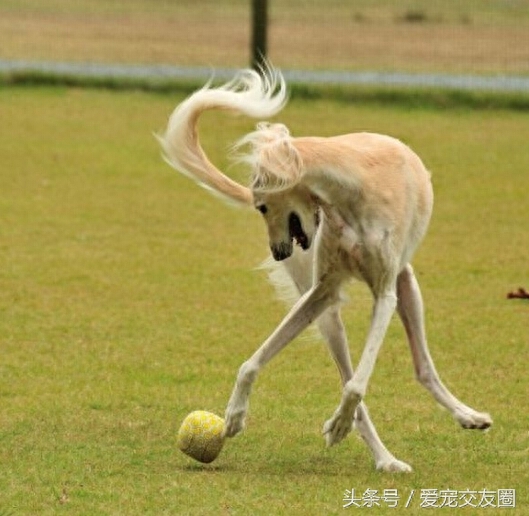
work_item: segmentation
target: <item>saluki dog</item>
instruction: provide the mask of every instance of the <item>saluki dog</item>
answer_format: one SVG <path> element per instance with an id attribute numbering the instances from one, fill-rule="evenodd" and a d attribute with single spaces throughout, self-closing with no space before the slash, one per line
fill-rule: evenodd
<path id="1" fill-rule="evenodd" d="M 243 429 L 252 386 L 261 369 L 312 322 L 316 321 L 341 374 L 342 386 L 341 400 L 333 415 L 324 423 L 323 433 L 328 446 L 340 443 L 355 426 L 373 454 L 377 469 L 385 471 L 411 471 L 411 467 L 393 456 L 379 438 L 363 400 L 387 328 L 396 309 L 405 327 L 417 378 L 464 428 L 486 429 L 493 423 L 490 416 L 468 407 L 451 394 L 439 378 L 429 352 L 425 335 L 422 297 L 410 261 L 427 228 L 432 211 L 433 197 L 430 175 L 419 158 L 408 146 L 389 136 L 367 133 L 355 133 L 331 137 L 292 137 L 285 125 L 259 122 L 256 130 L 242 138 L 236 145 L 251 169 L 250 187 L 246 187 L 228 177 L 209 161 L 200 144 L 197 131 L 197 121 L 202 112 L 213 109 L 226 110 L 259 119 L 272 117 L 284 107 L 289 97 L 283 75 L 269 64 L 260 72 L 245 70 L 224 86 L 212 87 L 209 83 L 182 102 L 171 115 L 165 133 L 159 137 L 166 160 L 176 169 L 228 201 L 254 207 L 262 214 L 267 226 L 273 263 L 284 271 L 297 292 L 297 302 L 271 335 L 240 368 L 225 414 L 227 437 L 233 437 Z M 354 373 L 346 337 L 340 314 L 344 285 L 354 277 L 367 284 L 374 298 L 372 318 L 365 347 Z"/>

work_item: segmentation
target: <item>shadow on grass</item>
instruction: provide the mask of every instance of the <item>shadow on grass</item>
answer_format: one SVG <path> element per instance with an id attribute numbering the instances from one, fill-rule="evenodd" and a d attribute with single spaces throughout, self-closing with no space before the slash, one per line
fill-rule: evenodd
<path id="1" fill-rule="evenodd" d="M 324 450 L 318 453 L 294 456 L 290 453 L 282 454 L 271 454 L 264 457 L 260 454 L 251 457 L 249 453 L 228 456 L 214 463 L 206 464 L 195 462 L 189 462 L 176 466 L 183 473 L 201 475 L 226 473 L 240 475 L 254 474 L 275 477 L 273 476 L 306 477 L 313 476 L 340 477 L 354 469 L 365 475 L 377 474 L 384 475 L 384 473 L 376 471 L 372 460 L 368 453 L 359 449 L 343 448 L 340 453 Z"/>

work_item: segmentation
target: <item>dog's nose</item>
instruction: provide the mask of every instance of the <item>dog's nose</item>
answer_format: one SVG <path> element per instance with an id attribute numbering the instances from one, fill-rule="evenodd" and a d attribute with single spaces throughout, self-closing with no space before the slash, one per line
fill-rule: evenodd
<path id="1" fill-rule="evenodd" d="M 276 261 L 281 261 L 291 256 L 292 252 L 292 245 L 285 243 L 279 243 L 281 244 L 271 246 L 271 250 L 273 257 Z"/>

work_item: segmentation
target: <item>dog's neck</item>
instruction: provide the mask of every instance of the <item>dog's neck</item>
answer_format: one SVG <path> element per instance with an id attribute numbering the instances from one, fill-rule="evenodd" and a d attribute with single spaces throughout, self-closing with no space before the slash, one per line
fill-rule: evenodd
<path id="1" fill-rule="evenodd" d="M 327 224 L 333 232 L 337 233 L 339 238 L 340 246 L 343 250 L 350 254 L 355 253 L 359 243 L 359 238 L 357 234 L 349 224 L 343 218 L 336 207 L 325 201 L 315 194 L 312 194 L 312 198 L 315 203 L 324 214 Z"/>

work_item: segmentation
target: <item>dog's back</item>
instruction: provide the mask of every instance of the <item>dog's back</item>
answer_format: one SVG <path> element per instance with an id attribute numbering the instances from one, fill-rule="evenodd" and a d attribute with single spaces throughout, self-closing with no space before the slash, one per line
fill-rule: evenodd
<path id="1" fill-rule="evenodd" d="M 406 264 L 425 234 L 433 208 L 433 192 L 429 173 L 418 156 L 406 145 L 397 139 L 384 135 L 369 133 L 354 133 L 328 138 L 294 138 L 292 142 L 300 154 L 307 183 L 317 191 L 324 201 L 347 210 L 341 214 L 359 235 L 377 234 L 375 226 L 381 231 L 394 233 L 393 245 L 401 256 L 402 265 Z M 322 174 L 326 177 L 325 189 L 317 188 Z"/>

